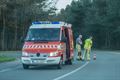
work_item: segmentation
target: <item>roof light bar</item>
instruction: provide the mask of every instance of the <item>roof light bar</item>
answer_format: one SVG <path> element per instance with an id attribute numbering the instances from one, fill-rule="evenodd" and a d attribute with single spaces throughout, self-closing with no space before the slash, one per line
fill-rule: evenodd
<path id="1" fill-rule="evenodd" d="M 41 21 L 37 22 L 32 22 L 33 26 L 35 24 L 60 24 L 60 22 L 56 22 L 44 21 Z"/>

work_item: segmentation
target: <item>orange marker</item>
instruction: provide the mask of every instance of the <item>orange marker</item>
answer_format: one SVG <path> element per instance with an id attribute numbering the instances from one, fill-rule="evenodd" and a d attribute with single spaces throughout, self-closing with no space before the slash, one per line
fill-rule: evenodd
<path id="1" fill-rule="evenodd" d="M 96 54 L 94 54 L 93 59 L 94 60 L 96 60 Z"/>

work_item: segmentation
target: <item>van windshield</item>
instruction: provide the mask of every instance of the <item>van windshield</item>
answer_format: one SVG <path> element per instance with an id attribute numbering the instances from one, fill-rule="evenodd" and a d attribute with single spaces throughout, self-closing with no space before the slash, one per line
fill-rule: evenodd
<path id="1" fill-rule="evenodd" d="M 39 28 L 40 29 L 36 28 L 38 29 L 29 29 L 26 39 L 26 41 L 59 41 L 60 39 L 59 40 L 60 36 L 60 28 L 41 28 L 43 29 Z"/>

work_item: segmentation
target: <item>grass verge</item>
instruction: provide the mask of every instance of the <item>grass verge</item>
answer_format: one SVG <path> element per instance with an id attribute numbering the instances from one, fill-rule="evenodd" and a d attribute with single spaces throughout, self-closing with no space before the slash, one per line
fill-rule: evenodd
<path id="1" fill-rule="evenodd" d="M 17 59 L 14 58 L 7 57 L 3 56 L 0 56 L 0 63 L 5 62 L 13 61 Z"/>

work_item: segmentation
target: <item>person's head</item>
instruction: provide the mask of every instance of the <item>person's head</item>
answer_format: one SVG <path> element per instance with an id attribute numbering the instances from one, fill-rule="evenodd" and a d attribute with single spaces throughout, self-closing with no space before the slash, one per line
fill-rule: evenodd
<path id="1" fill-rule="evenodd" d="M 90 35 L 89 39 L 93 39 L 92 35 L 91 37 Z"/>
<path id="2" fill-rule="evenodd" d="M 79 35 L 79 38 L 82 38 L 82 35 Z"/>

